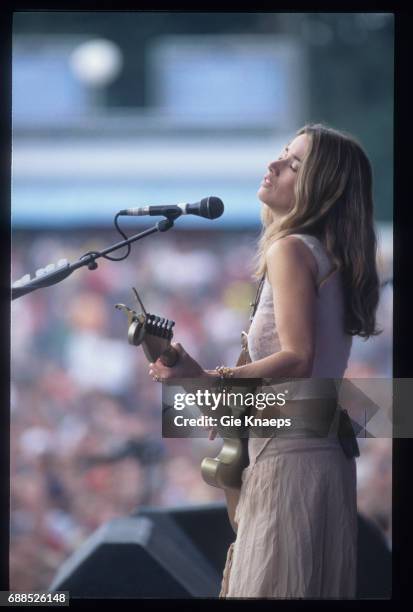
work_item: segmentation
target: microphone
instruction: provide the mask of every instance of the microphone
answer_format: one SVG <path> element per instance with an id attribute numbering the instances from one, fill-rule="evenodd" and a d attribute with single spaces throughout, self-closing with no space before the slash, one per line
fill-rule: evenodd
<path id="1" fill-rule="evenodd" d="M 138 208 L 132 208 L 119 211 L 118 215 L 131 216 L 141 216 L 145 215 L 156 216 L 163 216 L 176 218 L 184 214 L 191 214 L 203 217 L 209 219 L 214 219 L 220 217 L 223 213 L 224 209 L 224 205 L 221 199 L 213 196 L 209 196 L 196 203 L 180 203 L 176 205 L 161 205 L 149 206 Z"/>

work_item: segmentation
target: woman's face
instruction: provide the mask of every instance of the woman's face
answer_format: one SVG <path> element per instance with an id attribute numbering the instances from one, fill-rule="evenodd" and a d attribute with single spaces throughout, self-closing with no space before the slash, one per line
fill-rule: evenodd
<path id="1" fill-rule="evenodd" d="M 269 163 L 268 168 L 268 172 L 265 176 L 261 184 L 257 194 L 259 199 L 269 207 L 274 212 L 278 214 L 286 214 L 292 207 L 294 203 L 294 187 L 297 177 L 297 172 L 307 152 L 309 144 L 309 138 L 306 134 L 302 134 L 293 139 L 285 148 L 280 157 L 276 160 Z"/>

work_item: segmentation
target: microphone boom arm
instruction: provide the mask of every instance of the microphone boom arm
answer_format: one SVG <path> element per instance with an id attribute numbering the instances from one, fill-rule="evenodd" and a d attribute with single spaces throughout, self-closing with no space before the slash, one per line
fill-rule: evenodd
<path id="1" fill-rule="evenodd" d="M 14 300 L 37 289 L 50 286 L 56 284 L 69 276 L 76 270 L 86 265 L 90 271 L 97 268 L 96 259 L 106 255 L 120 248 L 127 246 L 132 243 L 156 232 L 165 232 L 174 226 L 174 219 L 167 218 L 160 221 L 154 226 L 134 235 L 127 239 L 110 246 L 102 251 L 96 251 L 88 253 L 80 257 L 78 261 L 72 264 L 67 263 L 64 267 L 38 277 L 20 286 L 14 282 L 11 289 L 11 299 Z"/>

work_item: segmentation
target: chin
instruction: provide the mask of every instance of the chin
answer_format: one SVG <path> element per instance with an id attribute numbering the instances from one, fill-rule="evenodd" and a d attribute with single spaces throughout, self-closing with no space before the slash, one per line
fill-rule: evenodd
<path id="1" fill-rule="evenodd" d="M 268 199 L 268 193 L 266 189 L 264 188 L 260 188 L 257 193 L 257 196 L 260 201 L 268 206 L 269 206 Z"/>
<path id="2" fill-rule="evenodd" d="M 286 215 L 290 211 L 290 207 L 282 206 L 281 207 L 279 203 L 275 202 L 270 198 L 266 197 L 269 194 L 263 193 L 260 189 L 257 194 L 259 200 L 269 208 L 273 214 L 278 215 L 276 216 L 282 215 Z"/>

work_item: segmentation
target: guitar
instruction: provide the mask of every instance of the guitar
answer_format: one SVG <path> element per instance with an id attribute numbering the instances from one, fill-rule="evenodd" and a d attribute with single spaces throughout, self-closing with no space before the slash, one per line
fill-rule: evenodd
<path id="1" fill-rule="evenodd" d="M 201 464 L 201 471 L 204 481 L 213 486 L 224 489 L 240 489 L 242 482 L 241 478 L 243 470 L 249 465 L 248 442 L 248 437 L 241 437 L 237 438 L 224 438 L 224 444 L 219 454 L 214 458 L 205 457 Z M 250 361 L 247 345 L 247 334 L 244 330 L 241 334 L 241 343 L 242 349 L 239 357 L 236 363 L 236 366 L 244 365 Z"/>
<path id="2" fill-rule="evenodd" d="M 206 457 L 202 460 L 201 467 L 202 476 L 205 482 L 209 485 L 224 489 L 240 489 L 242 484 L 241 477 L 243 469 L 249 464 L 248 445 L 248 438 L 223 438 L 224 443 L 218 455 L 214 458 Z"/>
<path id="3" fill-rule="evenodd" d="M 149 362 L 154 362 L 159 358 L 164 365 L 172 367 L 177 363 L 179 355 L 175 348 L 171 346 L 173 335 L 172 329 L 176 322 L 146 312 L 142 302 L 135 288 L 132 289 L 143 312 L 138 313 L 124 304 L 115 304 L 116 308 L 125 312 L 128 318 L 128 343 L 135 346 L 142 346 L 145 355 Z M 201 473 L 204 480 L 209 485 L 221 488 L 239 489 L 241 485 L 241 477 L 242 471 L 248 464 L 248 438 L 223 438 L 223 445 L 219 454 L 214 458 L 208 457 L 204 458 L 201 464 Z"/>

